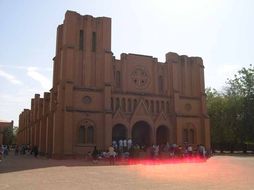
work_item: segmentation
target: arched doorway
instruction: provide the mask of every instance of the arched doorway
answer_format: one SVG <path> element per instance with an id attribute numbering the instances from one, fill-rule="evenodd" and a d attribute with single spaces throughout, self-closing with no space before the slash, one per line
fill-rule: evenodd
<path id="1" fill-rule="evenodd" d="M 151 128 L 148 123 L 147 123 L 143 121 L 138 121 L 140 122 L 135 123 L 132 129 L 132 138 L 133 144 L 137 144 L 141 146 L 150 146 L 151 144 Z"/>
<path id="2" fill-rule="evenodd" d="M 118 124 L 114 126 L 112 130 L 112 141 L 117 141 L 127 139 L 127 130 L 125 126 L 121 124 Z"/>
<path id="3" fill-rule="evenodd" d="M 161 125 L 163 126 L 159 126 L 156 131 L 156 143 L 157 145 L 166 144 L 168 141 L 169 143 L 169 131 L 168 127 Z"/>

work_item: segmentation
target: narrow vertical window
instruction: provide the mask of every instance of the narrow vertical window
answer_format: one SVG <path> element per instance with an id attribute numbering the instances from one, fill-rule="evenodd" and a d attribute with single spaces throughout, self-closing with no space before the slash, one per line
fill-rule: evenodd
<path id="1" fill-rule="evenodd" d="M 83 50 L 83 43 L 84 37 L 83 39 L 84 34 L 83 30 L 80 30 L 79 37 L 79 49 L 82 50 Z"/>
<path id="2" fill-rule="evenodd" d="M 194 129 L 190 129 L 189 134 L 189 142 L 190 144 L 194 144 Z"/>
<path id="3" fill-rule="evenodd" d="M 111 110 L 114 111 L 114 105 L 113 98 L 111 98 Z"/>
<path id="4" fill-rule="evenodd" d="M 116 87 L 119 88 L 120 88 L 121 84 L 121 78 L 120 71 L 117 71 L 116 74 Z"/>
<path id="5" fill-rule="evenodd" d="M 163 85 L 163 77 L 161 76 L 159 76 L 159 84 L 158 85 L 160 94 L 161 92 L 162 94 L 164 90 L 163 87 L 164 83 Z"/>
<path id="6" fill-rule="evenodd" d="M 96 32 L 92 32 L 92 51 L 95 52 L 96 50 Z"/>
<path id="7" fill-rule="evenodd" d="M 145 100 L 145 105 L 146 103 L 147 110 L 149 110 L 149 101 L 147 100 Z"/>
<path id="8" fill-rule="evenodd" d="M 79 131 L 79 142 L 80 144 L 84 144 L 85 142 L 85 126 L 80 126 Z"/>
<path id="9" fill-rule="evenodd" d="M 188 129 L 184 129 L 183 132 L 183 141 L 184 143 L 188 143 Z"/>
<path id="10" fill-rule="evenodd" d="M 151 113 L 154 113 L 154 101 L 151 101 Z"/>
<path id="11" fill-rule="evenodd" d="M 167 101 L 166 105 L 167 109 L 166 107 L 167 111 L 168 114 L 170 111 L 169 101 L 168 103 Z"/>
<path id="12" fill-rule="evenodd" d="M 128 99 L 128 112 L 131 112 L 131 101 L 132 100 Z"/>
<path id="13" fill-rule="evenodd" d="M 113 70 L 114 80 L 116 80 L 116 71 L 115 66 L 113 66 Z"/>
<path id="14" fill-rule="evenodd" d="M 87 142 L 88 144 L 92 144 L 94 141 L 94 130 L 92 126 L 88 126 L 90 127 L 87 127 Z"/>
<path id="15" fill-rule="evenodd" d="M 120 107 L 120 102 L 119 98 L 116 98 L 116 109 L 117 111 Z"/>
<path id="16" fill-rule="evenodd" d="M 121 104 L 122 111 L 125 112 L 126 110 L 126 103 L 124 98 L 123 97 Z"/>
<path id="17" fill-rule="evenodd" d="M 137 101 L 138 100 L 134 99 L 134 112 L 137 106 Z"/>
<path id="18" fill-rule="evenodd" d="M 161 101 L 161 109 L 164 113 L 165 111 L 165 105 L 164 101 Z"/>
<path id="19" fill-rule="evenodd" d="M 159 101 L 156 101 L 156 111 L 158 114 L 160 110 L 159 109 Z"/>

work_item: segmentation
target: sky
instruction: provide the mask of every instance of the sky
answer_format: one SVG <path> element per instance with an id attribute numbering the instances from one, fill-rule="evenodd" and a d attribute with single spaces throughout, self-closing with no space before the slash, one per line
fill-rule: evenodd
<path id="1" fill-rule="evenodd" d="M 233 0 L 106 0 L 53 0 L 21 0 L 0 0 L 0 100 L 0 120 L 14 121 L 14 125 L 18 127 L 18 117 L 24 108 L 30 109 L 31 100 L 36 92 L 42 95 L 51 89 L 52 85 L 53 58 L 55 54 L 56 32 L 57 25 L 62 24 L 66 10 L 72 10 L 84 15 L 92 15 L 96 17 L 104 16 L 112 18 L 112 51 L 118 59 L 121 53 L 135 53 L 157 57 L 159 61 L 164 62 L 166 52 L 175 52 L 181 55 L 198 56 L 203 58 L 205 69 L 205 86 L 221 90 L 225 87 L 227 78 L 231 78 L 243 67 L 247 67 L 254 62 L 254 10 L 254 1 L 250 0 L 237 1 Z"/>

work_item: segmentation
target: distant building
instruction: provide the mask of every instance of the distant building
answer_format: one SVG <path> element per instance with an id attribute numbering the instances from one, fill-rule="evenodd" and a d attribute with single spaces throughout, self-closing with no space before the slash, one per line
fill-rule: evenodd
<path id="1" fill-rule="evenodd" d="M 9 127 L 11 127 L 12 130 L 13 128 L 13 121 L 9 122 L 8 121 L 0 120 L 0 145 L 5 144 L 6 144 L 8 143 L 4 141 L 7 141 L 6 136 L 4 134 L 5 129 Z"/>
<path id="2" fill-rule="evenodd" d="M 181 145 L 185 143 L 194 145 L 203 144 L 210 148 L 210 127 L 206 108 L 204 84 L 204 68 L 202 59 L 198 57 L 179 56 L 178 54 L 170 52 L 166 54 L 166 61 L 163 63 L 151 56 L 123 53 L 118 61 L 111 51 L 111 19 L 106 17 L 95 18 L 89 15 L 83 16 L 75 12 L 67 11 L 65 17 L 64 23 L 58 26 L 57 32 L 56 53 L 54 59 L 53 86 L 49 93 L 45 93 L 42 99 L 38 93 L 31 101 L 31 110 L 26 109 L 20 114 L 18 140 L 19 144 L 24 143 L 38 146 L 41 153 L 56 158 L 71 157 L 84 154 L 92 150 L 95 145 L 100 149 L 107 149 L 113 140 L 127 139 L 131 138 L 134 143 L 145 146 L 156 144 L 175 143 Z M 129 32 L 126 28 L 126 38 Z"/>

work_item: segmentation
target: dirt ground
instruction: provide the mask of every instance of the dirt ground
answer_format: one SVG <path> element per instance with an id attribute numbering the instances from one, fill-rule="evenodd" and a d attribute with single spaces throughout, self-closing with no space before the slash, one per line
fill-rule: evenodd
<path id="1" fill-rule="evenodd" d="M 124 164 L 118 164 L 111 167 L 108 162 L 99 161 L 97 164 L 83 160 L 53 160 L 40 157 L 36 159 L 30 155 L 15 156 L 11 153 L 6 159 L 0 162 L 0 190 L 4 189 L 13 190 L 40 190 L 44 189 L 51 190 L 59 189 L 62 190 L 68 189 L 69 190 L 98 190 L 102 189 L 111 190 L 130 190 L 143 189 L 148 190 L 152 189 L 169 190 L 180 190 L 184 189 L 189 190 L 222 190 L 242 190 L 254 190 L 254 157 L 228 156 L 215 156 L 209 159 L 205 162 L 197 163 L 189 163 L 147 164 L 149 163 L 132 165 Z"/>

